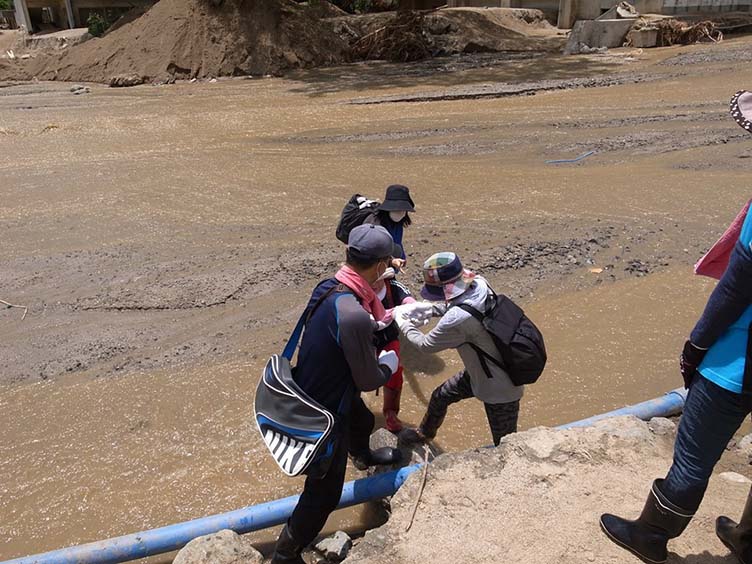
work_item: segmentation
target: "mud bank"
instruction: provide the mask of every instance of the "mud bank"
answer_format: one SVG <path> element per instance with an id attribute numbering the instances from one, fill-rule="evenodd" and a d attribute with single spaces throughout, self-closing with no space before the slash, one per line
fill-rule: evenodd
<path id="1" fill-rule="evenodd" d="M 629 417 L 606 420 L 590 428 L 561 431 L 541 427 L 507 437 L 499 447 L 438 456 L 430 465 L 414 519 L 410 525 L 422 478 L 419 472 L 414 473 L 391 500 L 392 515 L 386 525 L 368 532 L 344 561 L 348 564 L 399 564 L 407 562 L 432 562 L 438 564 L 508 562 L 512 564 L 580 564 L 584 563 L 633 564 L 635 557 L 608 541 L 599 528 L 599 515 L 608 511 L 636 519 L 640 512 L 653 478 L 664 476 L 671 460 L 674 432 L 668 419 L 654 425 Z M 722 473 L 746 468 L 746 458 L 736 451 L 729 451 L 712 479 L 704 502 L 685 534 L 670 543 L 670 561 L 694 564 L 719 564 L 733 561 L 714 533 L 714 518 L 721 514 L 737 515 L 743 508 L 751 481 Z"/>

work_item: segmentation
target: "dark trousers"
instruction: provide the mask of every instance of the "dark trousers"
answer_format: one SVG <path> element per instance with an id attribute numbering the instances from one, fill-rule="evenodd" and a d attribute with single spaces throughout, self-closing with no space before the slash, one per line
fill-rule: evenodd
<path id="1" fill-rule="evenodd" d="M 704 496 L 712 472 L 728 443 L 752 409 L 752 397 L 731 392 L 696 374 L 689 392 L 679 426 L 675 446 L 673 464 L 661 486 L 661 491 L 671 502 L 688 511 L 694 512 L 699 506 Z"/>
<path id="2" fill-rule="evenodd" d="M 346 471 L 348 453 L 358 455 L 368 451 L 370 436 L 375 423 L 375 418 L 359 396 L 353 400 L 349 416 L 345 422 L 346 430 L 339 441 L 328 472 L 321 478 L 307 477 L 302 494 L 288 522 L 292 536 L 302 546 L 306 546 L 312 542 L 323 528 L 329 516 L 335 509 L 340 499 Z"/>
<path id="3" fill-rule="evenodd" d="M 469 375 L 466 371 L 462 371 L 446 381 L 433 391 L 428 408 L 420 427 L 421 432 L 429 438 L 435 437 L 437 431 L 443 422 L 449 406 L 462 400 L 474 397 Z M 508 434 L 516 432 L 519 412 L 519 400 L 513 402 L 493 404 L 484 402 L 485 409 L 495 446 L 498 445 L 502 437 Z"/>

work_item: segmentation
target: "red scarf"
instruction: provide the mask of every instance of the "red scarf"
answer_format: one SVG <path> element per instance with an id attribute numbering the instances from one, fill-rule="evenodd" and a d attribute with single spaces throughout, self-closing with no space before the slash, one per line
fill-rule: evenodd
<path id="1" fill-rule="evenodd" d="M 348 265 L 344 265 L 335 275 L 335 279 L 351 289 L 360 300 L 361 304 L 365 311 L 372 315 L 375 320 L 386 323 L 391 323 L 391 313 L 388 313 L 372 288 L 365 279 Z"/>

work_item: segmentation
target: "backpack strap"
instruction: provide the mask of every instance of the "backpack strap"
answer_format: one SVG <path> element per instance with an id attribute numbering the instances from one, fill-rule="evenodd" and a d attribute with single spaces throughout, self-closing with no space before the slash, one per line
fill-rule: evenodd
<path id="1" fill-rule="evenodd" d="M 468 341 L 465 343 L 471 346 L 478 356 L 482 367 L 485 373 L 488 378 L 494 378 L 487 361 L 490 361 L 498 367 L 506 371 L 506 368 L 504 364 L 486 352 L 480 347 L 474 343 Z M 468 304 L 463 303 L 456 306 L 470 314 L 482 324 L 485 316 L 478 310 Z"/>
<path id="2" fill-rule="evenodd" d="M 337 291 L 342 291 L 344 286 L 338 283 L 325 292 L 314 304 L 311 308 L 305 310 L 299 319 L 281 355 L 291 361 L 301 337 L 304 328 L 319 306 L 330 296 Z"/>

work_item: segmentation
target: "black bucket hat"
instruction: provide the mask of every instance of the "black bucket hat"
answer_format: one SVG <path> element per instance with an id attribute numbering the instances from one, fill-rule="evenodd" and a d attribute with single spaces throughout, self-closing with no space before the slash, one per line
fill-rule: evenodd
<path id="1" fill-rule="evenodd" d="M 738 91 L 732 98 L 730 104 L 730 109 L 732 117 L 740 126 L 752 134 L 752 92 L 746 91 Z"/>
<path id="2" fill-rule="evenodd" d="M 402 185 L 390 185 L 387 189 L 385 199 L 378 209 L 381 211 L 394 212 L 398 211 L 413 212 L 415 211 L 414 203 L 409 194 L 409 188 Z"/>

